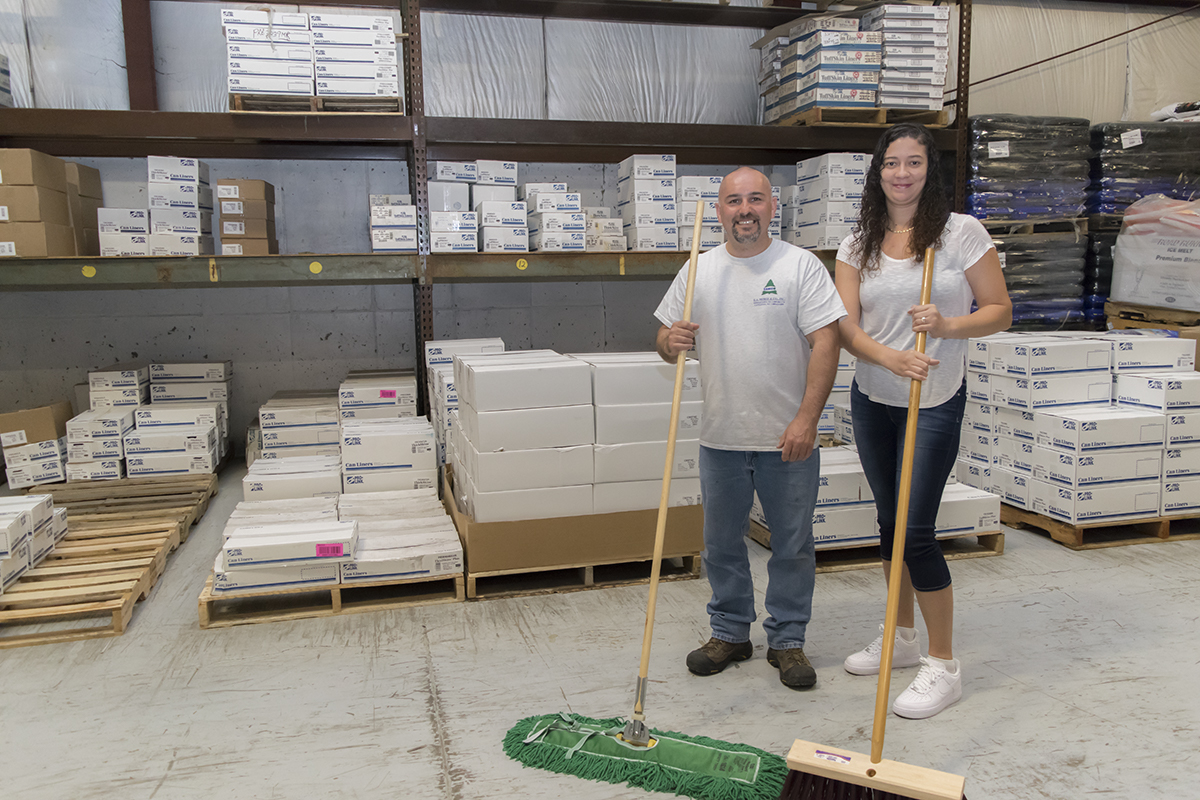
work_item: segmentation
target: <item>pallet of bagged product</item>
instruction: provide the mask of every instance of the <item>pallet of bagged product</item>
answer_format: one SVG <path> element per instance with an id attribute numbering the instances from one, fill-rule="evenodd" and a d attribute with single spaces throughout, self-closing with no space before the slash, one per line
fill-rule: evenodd
<path id="1" fill-rule="evenodd" d="M 816 572 L 822 573 L 874 568 L 879 566 L 878 544 L 875 540 L 862 543 L 840 543 L 818 544 L 816 555 Z M 944 535 L 937 537 L 947 560 L 955 560 L 1003 555 L 1004 549 L 1004 533 L 998 530 Z M 765 547 L 770 548 L 770 531 L 753 520 L 750 523 L 749 538 Z"/>
<path id="2" fill-rule="evenodd" d="M 234 112 L 273 113 L 310 113 L 403 114 L 403 98 L 391 97 L 338 97 L 255 94 L 229 94 L 229 109 Z"/>
<path id="3" fill-rule="evenodd" d="M 447 575 L 426 576 L 407 579 L 264 591 L 244 591 L 217 593 L 213 591 L 213 575 L 209 577 L 198 599 L 199 626 L 204 629 L 229 627 L 237 625 L 334 616 L 438 604 L 461 602 L 465 599 L 463 574 L 455 573 Z"/>
<path id="4" fill-rule="evenodd" d="M 1080 237 L 1085 237 L 1089 229 L 1089 219 L 1085 217 L 1073 218 L 1038 218 L 1016 219 L 984 219 L 980 220 L 989 233 L 997 235 L 1035 234 L 1046 233 L 1074 233 Z"/>
<path id="5" fill-rule="evenodd" d="M 147 597 L 164 570 L 168 554 L 180 545 L 182 527 L 178 521 L 115 523 L 80 527 L 68 516 L 68 532 L 41 563 L 29 570 L 0 596 L 0 649 L 122 635 L 130 622 L 135 604 Z"/>
<path id="6" fill-rule="evenodd" d="M 105 481 L 90 481 L 35 487 L 37 493 L 48 493 L 53 495 L 55 506 L 67 508 L 70 528 L 76 530 L 92 527 L 139 522 L 158 523 L 166 521 L 179 522 L 181 541 L 186 541 L 191 527 L 206 511 L 210 500 L 217 493 L 218 481 L 216 474 L 139 478 Z"/>
<path id="7" fill-rule="evenodd" d="M 1109 300 L 1105 304 L 1104 310 L 1111 327 L 1115 329 L 1142 328 L 1163 328 L 1184 331 L 1200 327 L 1200 311 L 1166 308 L 1140 305 Z"/>
<path id="8" fill-rule="evenodd" d="M 466 576 L 467 599 L 489 599 L 563 593 L 595 589 L 648 584 L 653 561 L 629 561 L 542 567 L 526 570 L 506 570 L 474 573 L 468 572 Z M 665 582 L 698 579 L 700 574 L 701 554 L 662 559 L 660 569 L 660 581 Z"/>
<path id="9" fill-rule="evenodd" d="M 1010 527 L 1034 530 L 1048 535 L 1054 540 L 1073 550 L 1088 550 L 1119 546 L 1200 539 L 1200 515 L 1162 516 L 1112 521 L 1101 521 L 1072 524 L 1008 504 L 1001 504 L 1001 521 Z"/>
<path id="10" fill-rule="evenodd" d="M 930 128 L 945 128 L 949 121 L 948 111 L 911 110 L 905 109 L 817 107 L 795 112 L 772 123 L 781 126 L 813 126 L 832 125 L 858 127 L 884 127 L 903 122 L 918 123 Z"/>

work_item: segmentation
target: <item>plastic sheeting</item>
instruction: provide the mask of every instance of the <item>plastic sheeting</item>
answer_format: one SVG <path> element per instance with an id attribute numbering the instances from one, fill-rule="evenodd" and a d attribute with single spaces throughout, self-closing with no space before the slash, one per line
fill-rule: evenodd
<path id="1" fill-rule="evenodd" d="M 546 68 L 542 21 L 537 19 L 489 17 L 428 12 L 421 15 L 425 101 L 426 115 L 495 118 L 546 119 Z"/>

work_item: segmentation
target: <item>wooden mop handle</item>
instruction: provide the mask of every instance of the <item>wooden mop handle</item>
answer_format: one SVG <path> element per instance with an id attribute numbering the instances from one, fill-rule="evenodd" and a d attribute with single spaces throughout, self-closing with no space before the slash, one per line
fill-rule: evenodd
<path id="1" fill-rule="evenodd" d="M 903 559 L 905 544 L 920 400 L 923 381 L 911 379 L 897 506 L 892 557 L 890 568 L 883 640 L 872 735 L 871 763 L 881 762 L 885 726 L 888 710 L 891 670 L 899 605 L 899 599 L 904 563 Z M 921 292 L 921 305 L 929 304 L 931 295 L 935 253 L 931 246 L 925 253 Z M 924 353 L 927 333 L 921 330 L 916 336 L 915 351 Z"/>
<path id="2" fill-rule="evenodd" d="M 635 701 L 633 718 L 640 720 L 644 718 L 645 687 L 648 673 L 657 595 L 664 544 L 671 479 L 672 475 L 683 380 L 687 352 L 683 351 L 676 356 L 676 370 L 667 443 L 667 451 L 656 527 L 655 542 L 637 691 Z M 685 300 L 682 321 L 690 321 L 701 234 L 704 201 L 696 202 L 696 215 L 686 283 Z"/>

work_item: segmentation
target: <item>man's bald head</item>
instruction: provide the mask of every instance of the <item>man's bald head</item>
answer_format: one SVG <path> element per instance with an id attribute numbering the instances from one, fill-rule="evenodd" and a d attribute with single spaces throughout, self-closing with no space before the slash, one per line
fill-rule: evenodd
<path id="1" fill-rule="evenodd" d="M 726 175 L 719 188 L 719 197 L 724 198 L 729 191 L 747 192 L 754 191 L 765 192 L 766 196 L 771 196 L 771 189 L 770 182 L 766 175 L 760 171 L 749 167 L 741 167 Z"/>
<path id="2" fill-rule="evenodd" d="M 726 249 L 733 256 L 743 258 L 754 256 L 766 250 L 770 245 L 769 224 L 774 215 L 776 205 L 768 178 L 760 171 L 747 167 L 742 167 L 728 174 L 721 183 L 717 205 L 717 214 L 726 235 Z"/>

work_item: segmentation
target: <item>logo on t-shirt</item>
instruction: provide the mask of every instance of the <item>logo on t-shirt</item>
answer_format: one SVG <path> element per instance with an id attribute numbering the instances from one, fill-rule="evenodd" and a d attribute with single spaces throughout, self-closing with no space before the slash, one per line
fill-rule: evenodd
<path id="1" fill-rule="evenodd" d="M 763 288 L 759 297 L 753 300 L 753 305 L 757 307 L 766 306 L 779 306 L 784 305 L 784 300 L 778 296 L 778 292 L 773 280 L 769 279 Z"/>

